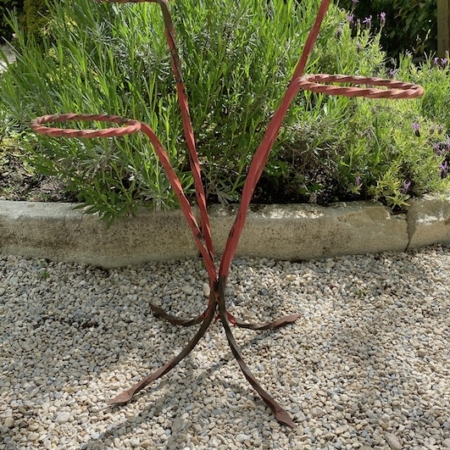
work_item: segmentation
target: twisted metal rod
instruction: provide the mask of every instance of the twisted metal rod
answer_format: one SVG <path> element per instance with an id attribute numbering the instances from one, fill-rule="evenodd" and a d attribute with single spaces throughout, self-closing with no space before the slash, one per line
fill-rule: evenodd
<path id="1" fill-rule="evenodd" d="M 395 80 L 387 80 L 382 78 L 344 75 L 312 74 L 300 77 L 294 80 L 294 84 L 300 89 L 330 95 L 350 97 L 360 97 L 382 99 L 410 99 L 419 97 L 423 95 L 424 89 L 420 86 Z M 323 83 L 346 83 L 352 85 L 356 85 L 359 87 L 327 85 Z M 377 86 L 387 87 L 387 89 L 378 89 L 370 87 L 363 88 L 358 85 Z"/>
<path id="2" fill-rule="evenodd" d="M 176 86 L 178 98 L 194 181 L 197 203 L 200 213 L 200 225 L 198 224 L 178 178 L 160 141 L 150 126 L 137 120 L 102 114 L 76 114 L 46 115 L 33 120 L 30 127 L 37 133 L 58 137 L 94 138 L 99 137 L 117 137 L 142 131 L 149 138 L 176 195 L 207 269 L 211 288 L 207 306 L 204 312 L 192 319 L 183 319 L 174 316 L 154 305 L 149 305 L 155 316 L 163 318 L 176 325 L 184 326 L 201 325 L 196 334 L 176 357 L 110 401 L 110 405 L 126 403 L 138 392 L 173 369 L 180 361 L 190 353 L 206 332 L 214 317 L 220 318 L 231 350 L 247 380 L 271 409 L 279 422 L 292 427 L 296 425 L 288 413 L 260 385 L 244 361 L 229 324 L 254 330 L 274 329 L 295 322 L 302 314 L 293 314 L 265 324 L 250 324 L 235 318 L 226 308 L 225 290 L 231 264 L 234 257 L 245 222 L 248 208 L 256 185 L 263 171 L 271 149 L 277 137 L 283 120 L 291 103 L 301 89 L 323 94 L 357 97 L 395 99 L 416 98 L 423 94 L 423 88 L 414 84 L 378 78 L 346 75 L 303 75 L 307 60 L 319 33 L 321 25 L 331 0 L 322 0 L 317 15 L 290 83 L 277 110 L 269 123 L 263 139 L 254 156 L 244 186 L 240 206 L 226 243 L 217 273 L 214 263 L 214 253 L 204 187 L 201 178 L 201 172 L 182 74 L 181 64 L 175 40 L 175 32 L 167 0 L 95 0 L 110 3 L 139 3 L 143 2 L 158 3 L 161 7 Z M 121 126 L 97 130 L 66 129 L 46 127 L 46 123 L 73 121 L 77 120 L 110 122 Z M 336 86 L 328 83 L 348 84 L 352 86 Z M 385 89 L 373 88 L 377 86 Z"/>
<path id="3" fill-rule="evenodd" d="M 82 114 L 68 113 L 70 114 L 47 115 L 34 119 L 31 123 L 31 128 L 37 133 L 54 137 L 79 138 L 98 138 L 119 137 L 134 133 L 141 130 L 141 124 L 139 121 L 118 116 L 103 114 Z M 47 123 L 60 123 L 69 121 L 92 121 L 109 122 L 128 126 L 115 127 L 103 129 L 92 129 L 88 130 L 82 129 L 65 129 L 42 126 Z"/>

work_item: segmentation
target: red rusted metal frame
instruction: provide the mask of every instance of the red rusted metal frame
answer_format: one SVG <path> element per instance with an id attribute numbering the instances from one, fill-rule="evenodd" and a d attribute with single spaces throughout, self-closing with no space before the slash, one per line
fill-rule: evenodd
<path id="1" fill-rule="evenodd" d="M 352 97 L 360 97 L 376 99 L 410 99 L 419 97 L 423 95 L 424 89 L 420 86 L 395 80 L 386 80 L 381 78 L 357 76 L 318 74 L 314 75 L 308 75 L 300 77 L 292 82 L 301 89 L 311 91 L 317 93 L 323 93 L 328 95 Z M 380 86 L 389 88 L 387 89 L 378 89 L 370 87 L 363 88 L 361 87 L 339 86 L 323 84 L 324 83 L 345 83 L 353 85 Z"/>
<path id="2" fill-rule="evenodd" d="M 133 3 L 150 2 L 159 4 L 164 18 L 166 36 L 171 57 L 172 67 L 176 83 L 178 98 L 195 186 L 197 204 L 200 212 L 200 222 L 199 226 L 177 176 L 160 141 L 150 126 L 137 120 L 108 115 L 67 114 L 43 116 L 32 121 L 31 127 L 36 132 L 56 137 L 92 138 L 97 137 L 116 137 L 141 131 L 148 136 L 176 195 L 207 269 L 211 288 L 206 310 L 194 319 L 181 319 L 169 314 L 157 306 L 150 305 L 155 316 L 163 318 L 176 325 L 189 326 L 201 323 L 199 330 L 183 350 L 173 359 L 110 401 L 110 405 L 127 403 L 139 391 L 171 370 L 186 356 L 190 353 L 209 327 L 215 315 L 221 320 L 230 347 L 245 377 L 267 405 L 271 408 L 279 422 L 294 427 L 295 423 L 286 411 L 262 388 L 245 363 L 228 323 L 239 327 L 257 330 L 273 329 L 295 322 L 301 314 L 293 314 L 265 324 L 253 324 L 242 322 L 227 311 L 225 293 L 230 268 L 245 222 L 248 208 L 256 185 L 262 173 L 271 149 L 277 137 L 283 120 L 289 107 L 299 90 L 304 90 L 331 95 L 343 95 L 349 97 L 385 98 L 393 99 L 416 98 L 423 94 L 423 88 L 414 84 L 379 78 L 323 74 L 302 76 L 310 52 L 316 40 L 324 17 L 329 6 L 330 0 L 323 0 L 288 88 L 264 135 L 263 139 L 254 156 L 246 179 L 238 212 L 228 238 L 217 274 L 214 262 L 214 253 L 204 188 L 201 179 L 200 167 L 182 74 L 181 65 L 176 45 L 174 29 L 167 0 L 99 0 L 111 3 Z M 121 126 L 97 130 L 49 128 L 43 125 L 48 123 L 74 121 L 74 120 L 111 122 Z M 329 83 L 345 83 L 358 87 L 338 86 Z M 387 89 L 372 88 L 378 85 Z"/>
<path id="3" fill-rule="evenodd" d="M 97 115 L 89 114 L 71 114 L 47 115 L 34 119 L 31 123 L 31 127 L 35 132 L 56 137 L 66 137 L 89 138 L 122 136 L 140 131 L 148 136 L 168 178 L 180 204 L 182 210 L 194 236 L 194 239 L 206 265 L 211 267 L 215 277 L 215 269 L 209 253 L 205 247 L 202 240 L 202 234 L 190 205 L 185 195 L 178 177 L 170 163 L 168 156 L 161 142 L 151 128 L 145 123 L 121 117 L 102 114 Z M 119 124 L 126 124 L 129 126 L 94 130 L 64 129 L 44 127 L 43 125 L 47 123 L 64 122 L 68 121 L 92 121 L 111 122 Z"/>

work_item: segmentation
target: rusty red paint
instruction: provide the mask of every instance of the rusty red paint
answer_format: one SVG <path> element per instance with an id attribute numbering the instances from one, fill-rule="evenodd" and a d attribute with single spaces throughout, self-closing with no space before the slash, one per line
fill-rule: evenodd
<path id="1" fill-rule="evenodd" d="M 247 380 L 271 409 L 279 422 L 292 427 L 296 424 L 286 411 L 260 385 L 243 360 L 229 324 L 254 330 L 274 329 L 295 322 L 301 315 L 296 313 L 265 324 L 249 324 L 235 318 L 226 308 L 225 290 L 230 268 L 246 219 L 247 211 L 256 185 L 262 173 L 288 108 L 299 91 L 305 90 L 332 95 L 340 95 L 351 97 L 384 98 L 392 99 L 420 97 L 423 93 L 423 87 L 394 80 L 346 75 L 303 75 L 307 60 L 320 30 L 321 24 L 330 4 L 330 0 L 322 0 L 317 15 L 290 83 L 275 114 L 271 120 L 261 143 L 255 153 L 246 179 L 238 212 L 228 237 L 218 271 L 216 270 L 209 218 L 207 212 L 205 191 L 201 179 L 200 167 L 182 72 L 168 0 L 99 0 L 111 3 L 138 3 L 143 2 L 158 3 L 161 8 L 177 91 L 196 194 L 196 198 L 200 213 L 200 225 L 198 224 L 178 178 L 160 141 L 149 125 L 139 121 L 118 116 L 87 114 L 73 114 L 47 115 L 33 120 L 30 127 L 37 133 L 58 137 L 92 138 L 97 137 L 116 137 L 141 131 L 149 138 L 176 195 L 204 262 L 208 273 L 211 289 L 207 307 L 203 313 L 192 319 L 181 319 L 167 313 L 159 307 L 150 305 L 155 317 L 161 317 L 176 325 L 184 326 L 201 325 L 195 336 L 176 357 L 110 401 L 110 405 L 126 403 L 138 392 L 173 369 L 181 360 L 191 352 L 207 330 L 214 318 L 221 320 L 230 348 Z M 98 130 L 84 130 L 52 128 L 43 125 L 50 123 L 78 120 L 111 122 L 121 126 Z M 341 86 L 329 83 L 345 83 L 353 86 Z"/>

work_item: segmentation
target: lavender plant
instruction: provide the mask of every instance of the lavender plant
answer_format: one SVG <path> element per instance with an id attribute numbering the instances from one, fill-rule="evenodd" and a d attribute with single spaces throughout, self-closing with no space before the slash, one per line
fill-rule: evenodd
<path id="1" fill-rule="evenodd" d="M 450 126 L 447 105 L 449 101 L 448 62 L 431 60 L 419 67 L 413 67 L 411 56 L 403 56 L 397 68 L 386 68 L 386 54 L 380 50 L 381 31 L 392 19 L 388 14 L 358 22 L 354 16 L 332 5 L 306 69 L 311 73 L 347 73 L 412 81 L 425 87 L 426 93 L 422 100 L 369 103 L 343 97 L 334 98 L 307 92 L 300 93 L 291 106 L 255 193 L 255 202 L 299 202 L 316 201 L 322 204 L 343 200 L 375 198 L 393 207 L 405 205 L 409 197 L 429 192 L 444 192 L 448 187 L 448 178 L 442 178 L 439 167 L 446 155 L 441 154 Z M 17 36 L 17 61 L 0 80 L 0 102 L 6 120 L 14 120 L 22 130 L 27 130 L 30 118 L 52 111 L 95 111 L 141 118 L 157 130 L 185 190 L 192 195 L 192 178 L 185 152 L 180 119 L 161 23 L 151 5 L 106 6 L 87 0 L 63 1 L 50 4 L 51 18 L 40 46 L 26 38 L 17 21 L 13 23 Z M 239 200 L 250 159 L 283 92 L 314 16 L 316 4 L 313 0 L 298 2 L 243 0 L 238 7 L 230 0 L 215 1 L 205 9 L 201 3 L 189 0 L 172 3 L 186 85 L 193 119 L 208 201 L 235 202 Z M 134 212 L 141 206 L 153 209 L 173 208 L 176 202 L 161 166 L 140 136 L 131 136 L 126 139 L 85 142 L 48 140 L 44 137 L 19 142 L 29 153 L 29 164 L 41 173 L 59 177 L 90 212 L 96 212 L 109 221 Z M 420 123 L 420 137 L 415 136 L 412 123 Z M 404 183 L 411 183 L 405 195 Z M 433 126 L 436 131 L 432 136 L 428 132 Z"/>

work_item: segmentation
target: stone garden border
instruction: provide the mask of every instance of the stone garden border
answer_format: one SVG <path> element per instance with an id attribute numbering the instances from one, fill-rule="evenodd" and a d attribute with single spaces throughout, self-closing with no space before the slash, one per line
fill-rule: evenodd
<path id="1" fill-rule="evenodd" d="M 237 256 L 262 257 L 286 260 L 304 260 L 326 258 L 348 254 L 378 253 L 384 251 L 403 251 L 435 243 L 450 243 L 450 197 L 427 197 L 411 200 L 406 213 L 392 215 L 389 209 L 376 202 L 362 202 L 338 203 L 325 207 L 310 204 L 252 206 L 237 252 Z M 144 263 L 150 261 L 198 257 L 198 252 L 181 211 L 153 212 L 145 211 L 132 218 L 117 221 L 109 228 L 95 215 L 87 215 L 66 203 L 47 203 L 0 201 L 0 254 L 17 255 L 60 261 L 82 263 L 109 268 Z M 215 205 L 210 211 L 214 247 L 218 253 L 222 250 L 236 210 Z"/>

